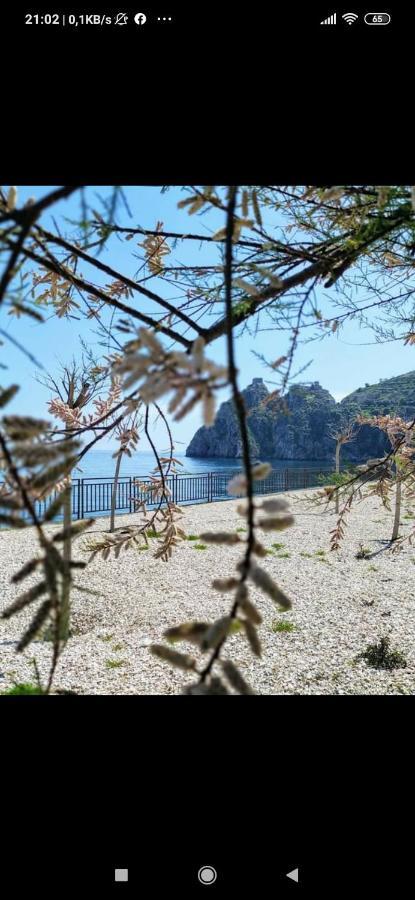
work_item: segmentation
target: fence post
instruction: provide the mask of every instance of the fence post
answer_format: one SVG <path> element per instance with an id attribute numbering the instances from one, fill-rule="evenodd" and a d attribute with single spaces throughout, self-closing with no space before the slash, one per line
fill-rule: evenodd
<path id="1" fill-rule="evenodd" d="M 129 480 L 129 509 L 130 515 L 132 512 L 132 479 L 130 475 Z"/>
<path id="2" fill-rule="evenodd" d="M 289 490 L 288 489 L 288 469 L 286 469 L 285 472 L 285 476 L 284 483 L 285 491 Z"/>
<path id="3" fill-rule="evenodd" d="M 84 480 L 82 477 L 79 481 L 80 485 L 80 500 L 81 498 L 80 513 L 79 518 L 83 519 L 84 517 Z"/>
<path id="4" fill-rule="evenodd" d="M 80 519 L 80 480 L 79 478 L 77 479 L 78 485 L 78 493 L 77 512 L 77 518 Z"/>
<path id="5" fill-rule="evenodd" d="M 212 472 L 208 472 L 208 502 L 212 502 Z"/>

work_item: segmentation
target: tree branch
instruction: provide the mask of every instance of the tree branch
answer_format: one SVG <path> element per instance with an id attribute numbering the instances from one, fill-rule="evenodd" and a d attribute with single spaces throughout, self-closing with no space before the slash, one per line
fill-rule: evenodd
<path id="1" fill-rule="evenodd" d="M 196 325 L 193 320 L 170 303 L 155 293 L 109 266 L 62 238 L 54 235 L 37 226 L 37 230 L 47 242 L 52 242 L 66 249 L 76 256 L 82 259 L 99 270 L 104 272 L 110 276 L 121 282 L 131 289 L 140 293 L 149 299 L 152 300 L 169 312 L 175 315 L 190 327 L 194 329 L 198 334 L 202 334 L 205 330 Z"/>
<path id="2" fill-rule="evenodd" d="M 247 515 L 248 533 L 245 554 L 240 579 L 241 584 L 245 581 L 249 572 L 251 557 L 255 539 L 254 532 L 254 515 L 253 486 L 251 468 L 251 457 L 246 419 L 246 412 L 243 399 L 238 387 L 237 372 L 235 361 L 233 335 L 232 292 L 233 231 L 237 191 L 237 187 L 230 187 L 226 231 L 225 282 L 225 295 L 227 331 L 226 331 L 229 377 L 232 388 L 233 399 L 236 410 L 241 438 L 244 465 L 247 487 L 247 498 L 248 510 Z M 200 682 L 203 683 L 210 672 L 215 662 L 219 657 L 221 649 L 226 640 L 226 635 L 218 644 L 213 651 L 210 659 L 200 676 Z M 238 609 L 238 600 L 234 601 L 229 618 L 235 619 Z"/>
<path id="3" fill-rule="evenodd" d="M 54 262 L 39 255 L 28 249 L 23 247 L 21 251 L 25 257 L 32 260 L 48 270 L 56 273 L 80 289 L 85 291 L 103 301 L 108 305 L 116 308 L 128 315 L 146 324 L 157 332 L 161 332 L 175 341 L 179 342 L 187 348 L 190 349 L 192 345 L 192 341 L 184 337 L 174 330 L 166 326 L 161 325 L 151 317 L 132 308 L 110 296 L 90 283 L 69 271 L 57 261 Z M 14 243 L 7 241 L 7 246 L 14 247 Z"/>

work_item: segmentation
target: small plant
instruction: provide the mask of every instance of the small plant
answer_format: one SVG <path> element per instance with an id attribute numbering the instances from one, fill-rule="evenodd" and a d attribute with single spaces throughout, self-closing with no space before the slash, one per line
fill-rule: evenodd
<path id="1" fill-rule="evenodd" d="M 334 472 L 325 474 L 318 475 L 316 480 L 318 484 L 332 486 L 337 486 L 341 487 L 348 482 L 348 480 L 356 474 L 356 467 L 350 465 L 344 467 L 343 471 L 338 473 Z"/>
<path id="2" fill-rule="evenodd" d="M 147 538 L 154 538 L 159 537 L 159 533 L 153 528 L 151 528 L 146 531 Z"/>
<path id="3" fill-rule="evenodd" d="M 397 650 L 390 650 L 390 637 L 382 637 L 377 644 L 369 644 L 364 651 L 357 655 L 356 660 L 365 660 L 368 665 L 374 668 L 391 670 L 397 668 L 406 668 L 407 662 L 402 652 Z"/>
<path id="4" fill-rule="evenodd" d="M 109 642 L 114 639 L 112 634 L 106 634 L 108 635 L 103 635 L 101 636 L 101 640 L 105 642 Z"/>
<path id="5" fill-rule="evenodd" d="M 312 554 L 307 552 L 300 552 L 300 556 L 302 556 L 304 558 L 312 558 Z"/>
<path id="6" fill-rule="evenodd" d="M 276 554 L 279 559 L 285 558 L 289 558 L 291 557 L 291 553 L 287 551 L 284 552 Z"/>
<path id="7" fill-rule="evenodd" d="M 198 540 L 198 535 L 190 534 L 186 536 L 186 540 L 190 541 L 194 541 Z"/>
<path id="8" fill-rule="evenodd" d="M 107 659 L 105 662 L 106 668 L 111 669 L 121 667 L 125 664 L 123 660 L 119 660 Z"/>
<path id="9" fill-rule="evenodd" d="M 38 685 L 30 683 L 16 683 L 11 688 L 6 691 L 2 692 L 2 694 L 7 695 L 43 695 L 44 691 Z"/>
<path id="10" fill-rule="evenodd" d="M 316 556 L 325 556 L 326 552 L 324 549 L 318 549 L 320 550 L 316 550 L 315 553 Z"/>
<path id="11" fill-rule="evenodd" d="M 367 570 L 368 571 L 376 572 L 378 571 L 378 567 L 374 566 L 375 565 L 370 565 Z"/>
<path id="12" fill-rule="evenodd" d="M 239 527 L 235 529 L 237 533 L 245 532 L 248 530 L 244 527 Z"/>
<path id="13" fill-rule="evenodd" d="M 366 559 L 370 557 L 371 553 L 371 552 L 370 548 L 364 547 L 362 543 L 359 544 L 359 549 L 355 555 L 355 558 L 360 560 L 361 559 Z"/>
<path id="14" fill-rule="evenodd" d="M 203 550 L 207 549 L 207 545 L 202 543 L 197 543 L 199 544 L 194 544 L 194 549 L 202 551 Z"/>
<path id="15" fill-rule="evenodd" d="M 137 548 L 138 551 L 140 552 L 147 551 L 150 549 L 149 546 L 144 544 L 145 545 L 139 545 Z"/>
<path id="16" fill-rule="evenodd" d="M 285 546 L 285 544 L 276 542 L 277 543 L 273 543 L 272 546 L 275 550 L 282 550 Z"/>
<path id="17" fill-rule="evenodd" d="M 112 646 L 112 649 L 115 653 L 124 649 L 124 644 L 122 643 L 117 643 Z"/>
<path id="18" fill-rule="evenodd" d="M 296 628 L 295 624 L 289 621 L 285 620 L 274 620 L 271 626 L 272 632 L 277 633 L 287 632 L 289 633 L 295 630 Z"/>

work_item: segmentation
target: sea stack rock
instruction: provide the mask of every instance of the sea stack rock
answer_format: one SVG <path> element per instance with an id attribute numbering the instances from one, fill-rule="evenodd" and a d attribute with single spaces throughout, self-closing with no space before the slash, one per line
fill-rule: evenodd
<path id="1" fill-rule="evenodd" d="M 238 423 L 233 401 L 232 399 L 221 404 L 213 425 L 209 427 L 203 426 L 197 430 L 186 451 L 186 456 L 193 457 L 219 457 L 242 458 L 242 449 Z M 251 410 L 256 410 L 258 406 L 269 394 L 262 378 L 255 378 L 252 382 L 242 393 L 246 411 L 248 416 Z M 255 459 L 259 454 L 259 447 L 254 436 L 251 431 L 248 417 L 248 428 L 251 451 Z"/>
<path id="2" fill-rule="evenodd" d="M 320 460 L 330 465 L 334 462 L 335 442 L 330 433 L 339 429 L 358 414 L 375 415 L 397 414 L 408 420 L 415 417 L 415 371 L 357 389 L 338 403 L 318 382 L 293 384 L 283 397 L 271 396 L 262 378 L 256 377 L 242 392 L 253 459 Z M 242 454 L 238 424 L 232 399 L 221 404 L 213 426 L 199 428 L 187 448 L 186 455 L 190 457 L 226 457 L 238 459 Z M 390 449 L 386 435 L 379 429 L 364 424 L 358 430 L 354 441 L 342 447 L 341 462 L 361 462 L 370 457 L 381 457 Z"/>

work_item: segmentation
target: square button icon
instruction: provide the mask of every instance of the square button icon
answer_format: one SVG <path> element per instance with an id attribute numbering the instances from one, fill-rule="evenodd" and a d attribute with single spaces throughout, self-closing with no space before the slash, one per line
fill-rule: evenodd
<path id="1" fill-rule="evenodd" d="M 115 881 L 118 882 L 127 882 L 128 880 L 128 869 L 124 868 L 126 869 L 115 869 Z"/>

